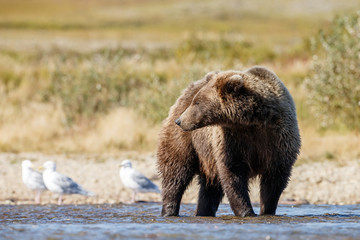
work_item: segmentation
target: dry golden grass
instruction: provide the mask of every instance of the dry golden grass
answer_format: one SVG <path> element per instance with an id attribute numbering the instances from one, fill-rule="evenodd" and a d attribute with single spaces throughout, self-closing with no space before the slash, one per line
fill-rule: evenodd
<path id="1" fill-rule="evenodd" d="M 313 126 L 306 124 L 300 124 L 300 128 L 302 137 L 302 146 L 301 153 L 299 159 L 299 164 L 308 162 L 330 160 L 336 161 L 341 164 L 349 160 L 356 159 L 360 159 L 360 134 L 356 132 L 346 132 L 342 133 L 338 131 L 333 131 L 321 132 L 317 130 Z"/>
<path id="2" fill-rule="evenodd" d="M 0 138 L 0 147 L 1 151 L 11 152 L 28 151 L 37 151 L 47 149 L 53 149 L 53 139 L 63 134 L 64 130 L 61 123 L 61 111 L 57 109 L 54 109 L 49 105 L 30 103 L 18 110 L 13 108 L 3 106 L 1 113 Z"/>
<path id="3" fill-rule="evenodd" d="M 158 126 L 153 126 L 137 115 L 133 110 L 122 108 L 113 109 L 110 113 L 100 116 L 95 120 L 74 126 L 70 128 L 66 126 L 62 120 L 64 117 L 61 109 L 53 109 L 51 105 L 39 104 L 30 104 L 25 106 L 19 111 L 9 108 L 2 114 L 2 123 L 0 126 L 0 150 L 7 152 L 24 152 L 31 151 L 54 152 L 86 152 L 90 153 L 109 152 L 117 152 L 126 150 L 149 151 L 153 151 L 156 145 L 157 139 Z"/>
<path id="4" fill-rule="evenodd" d="M 132 110 L 124 108 L 118 108 L 105 115 L 100 117 L 98 121 L 89 129 L 85 129 L 83 133 L 80 132 L 68 141 L 65 140 L 68 145 L 64 144 L 64 148 L 71 149 L 73 146 L 74 150 L 86 152 L 101 152 L 105 150 L 109 152 L 124 150 L 150 151 L 154 149 L 157 143 L 158 127 L 151 126 L 147 121 L 140 117 Z"/>

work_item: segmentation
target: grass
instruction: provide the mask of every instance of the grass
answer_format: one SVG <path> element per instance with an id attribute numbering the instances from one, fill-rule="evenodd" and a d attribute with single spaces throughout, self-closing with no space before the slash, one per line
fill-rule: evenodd
<path id="1" fill-rule="evenodd" d="M 308 72 L 311 56 L 307 39 L 329 23 L 335 12 L 346 11 L 360 6 L 359 2 L 350 0 L 338 5 L 336 1 L 291 1 L 280 0 L 271 2 L 261 1 L 225 2 L 216 0 L 206 1 L 188 1 L 130 0 L 116 1 L 112 0 L 70 1 L 41 0 L 27 1 L 16 0 L 10 1 L 0 0 L 0 113 L 0 150 L 14 152 L 31 151 L 54 152 L 112 152 L 128 150 L 155 152 L 158 130 L 169 108 L 189 82 L 199 79 L 210 70 L 242 69 L 255 64 L 266 65 L 275 71 L 285 83 L 295 99 L 303 138 L 302 162 L 325 159 L 359 158 L 360 154 L 356 147 L 359 142 L 358 133 L 346 131 L 330 131 L 325 133 L 317 131 L 316 120 L 309 111 L 303 81 Z"/>
<path id="2" fill-rule="evenodd" d="M 53 33 L 57 35 L 81 38 L 89 34 L 91 38 L 96 37 L 102 39 L 112 39 L 127 41 L 150 42 L 158 41 L 165 42 L 172 42 L 183 39 L 186 34 L 200 31 L 212 35 L 216 35 L 220 33 L 231 33 L 250 40 L 281 46 L 285 43 L 291 44 L 305 36 L 315 33 L 333 11 L 350 9 L 359 5 L 356 1 L 347 1 L 337 8 L 336 1 L 326 1 L 328 8 L 325 12 L 319 6 L 321 2 L 316 3 L 313 11 L 308 11 L 306 3 L 297 5 L 295 15 L 290 12 L 295 10 L 293 5 L 284 0 L 268 3 L 259 0 L 255 1 L 245 1 L 240 4 L 234 1 L 230 1 L 226 4 L 219 0 L 205 1 L 140 1 L 95 1 L 60 1 L 46 1 L 42 0 L 34 1 L 9 1 L 1 0 L 0 21 L 0 29 L 5 32 L 11 30 L 11 35 L 18 30 L 20 35 L 34 32 L 35 39 L 38 33 Z"/>

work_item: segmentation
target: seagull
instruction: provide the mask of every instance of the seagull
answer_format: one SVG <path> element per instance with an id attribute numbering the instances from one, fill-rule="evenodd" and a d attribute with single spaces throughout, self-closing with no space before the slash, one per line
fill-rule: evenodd
<path id="1" fill-rule="evenodd" d="M 22 163 L 22 179 L 25 185 L 30 189 L 34 191 L 35 191 L 35 203 L 39 204 L 41 201 L 41 193 L 47 189 L 43 181 L 43 178 L 42 173 L 37 171 L 32 168 L 33 166 L 32 162 L 29 160 L 24 160 Z"/>
<path id="2" fill-rule="evenodd" d="M 121 162 L 120 176 L 121 180 L 125 187 L 130 188 L 133 192 L 132 202 L 136 202 L 136 197 L 138 192 L 142 192 L 143 193 L 148 192 L 161 193 L 161 192 L 157 185 L 156 185 L 141 173 L 132 168 L 132 164 L 130 160 L 125 160 Z"/>
<path id="3" fill-rule="evenodd" d="M 95 194 L 84 189 L 70 178 L 61 174 L 57 172 L 56 171 L 56 163 L 52 161 L 48 161 L 43 164 L 43 167 L 46 169 L 43 173 L 43 178 L 45 185 L 50 191 L 59 195 L 58 201 L 58 205 L 62 205 L 62 195 L 67 194 L 78 194 L 88 196 L 94 196 Z"/>

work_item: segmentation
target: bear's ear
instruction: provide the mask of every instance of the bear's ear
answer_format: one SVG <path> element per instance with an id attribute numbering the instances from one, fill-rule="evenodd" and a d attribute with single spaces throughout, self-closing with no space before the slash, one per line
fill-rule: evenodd
<path id="1" fill-rule="evenodd" d="M 217 82 L 217 90 L 221 98 L 225 99 L 229 96 L 237 95 L 240 92 L 244 85 L 244 80 L 242 76 L 238 74 L 234 75 L 232 75 L 232 76 L 228 78 L 224 78 Z"/>
<path id="2" fill-rule="evenodd" d="M 205 75 L 205 79 L 208 83 L 210 81 L 212 77 L 219 73 L 219 71 L 213 71 L 208 73 Z"/>
<path id="3" fill-rule="evenodd" d="M 243 86 L 243 78 L 242 76 L 237 74 L 232 76 L 226 80 L 223 86 L 223 87 L 222 91 L 224 92 L 231 93 L 235 93 L 239 91 Z"/>

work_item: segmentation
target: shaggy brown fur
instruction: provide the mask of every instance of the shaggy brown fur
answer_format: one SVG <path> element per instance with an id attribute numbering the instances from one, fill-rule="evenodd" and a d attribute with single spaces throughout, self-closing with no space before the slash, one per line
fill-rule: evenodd
<path id="1" fill-rule="evenodd" d="M 262 67 L 254 67 L 245 71 L 228 71 L 209 73 L 202 79 L 190 85 L 171 108 L 168 117 L 164 122 L 160 137 L 158 149 L 158 168 L 162 178 L 163 216 L 178 216 L 182 195 L 195 175 L 199 175 L 200 188 L 196 216 L 214 216 L 225 193 L 228 198 L 231 208 L 236 216 L 247 216 L 254 215 L 248 192 L 248 180 L 256 176 L 260 176 L 260 214 L 275 214 L 280 195 L 287 185 L 293 164 L 296 160 L 301 144 L 295 108 L 292 98 L 284 85 L 274 73 Z"/>

